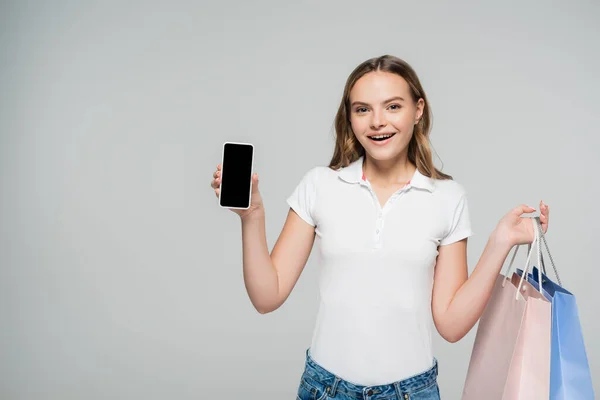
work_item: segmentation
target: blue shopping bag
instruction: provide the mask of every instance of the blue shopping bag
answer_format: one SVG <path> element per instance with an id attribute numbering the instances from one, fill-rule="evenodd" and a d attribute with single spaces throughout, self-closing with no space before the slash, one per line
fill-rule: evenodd
<path id="1" fill-rule="evenodd" d="M 560 285 L 552 281 L 546 274 L 542 272 L 542 292 L 552 305 L 551 367 L 550 382 L 550 400 L 595 400 L 590 369 L 583 337 L 575 296 Z M 539 287 L 538 268 L 534 267 L 532 272 L 527 275 L 528 282 L 536 287 Z M 558 280 L 560 281 L 552 258 L 549 252 L 548 246 L 542 232 L 542 237 Z M 522 276 L 523 270 L 517 270 L 518 275 Z M 542 258 L 542 271 L 546 272 Z"/>

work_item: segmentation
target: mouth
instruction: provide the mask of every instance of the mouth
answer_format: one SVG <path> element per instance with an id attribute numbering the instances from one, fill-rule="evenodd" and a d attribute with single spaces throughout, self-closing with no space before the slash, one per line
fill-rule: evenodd
<path id="1" fill-rule="evenodd" d="M 391 138 L 397 133 L 389 133 L 387 134 L 383 134 L 371 135 L 367 136 L 370 140 L 378 144 L 382 144 L 386 143 L 391 140 Z"/>

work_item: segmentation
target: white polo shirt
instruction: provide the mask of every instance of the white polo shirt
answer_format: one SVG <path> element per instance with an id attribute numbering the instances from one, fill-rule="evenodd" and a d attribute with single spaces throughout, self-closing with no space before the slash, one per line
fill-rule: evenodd
<path id="1" fill-rule="evenodd" d="M 326 166 L 314 167 L 306 173 L 287 201 L 290 207 L 304 220 L 316 228 L 315 248 L 320 266 L 319 282 L 320 302 L 310 350 L 311 357 L 322 366 L 343 379 L 356 384 L 370 386 L 392 383 L 425 371 L 433 366 L 432 342 L 433 324 L 431 306 L 434 267 L 438 253 L 437 247 L 455 242 L 472 235 L 467 200 L 464 188 L 454 180 L 435 180 L 422 175 L 417 169 L 409 183 L 392 195 L 383 208 L 362 173 L 363 157 L 348 166 L 335 171 Z"/>

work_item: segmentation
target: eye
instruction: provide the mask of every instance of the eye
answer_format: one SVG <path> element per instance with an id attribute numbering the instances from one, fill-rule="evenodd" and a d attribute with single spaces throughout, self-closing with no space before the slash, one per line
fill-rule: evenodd
<path id="1" fill-rule="evenodd" d="M 396 110 L 401 108 L 402 107 L 398 104 L 393 104 L 389 106 L 391 107 L 389 108 L 396 107 L 398 108 L 395 108 Z"/>
<path id="2" fill-rule="evenodd" d="M 355 110 L 357 113 L 361 113 L 362 111 L 360 110 L 365 110 L 366 112 L 366 108 L 364 107 L 358 107 L 360 108 L 356 108 Z"/>

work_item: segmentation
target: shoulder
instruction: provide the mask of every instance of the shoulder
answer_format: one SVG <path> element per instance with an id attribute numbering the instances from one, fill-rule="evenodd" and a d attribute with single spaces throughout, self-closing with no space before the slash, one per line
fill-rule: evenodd
<path id="1" fill-rule="evenodd" d="M 443 180 L 435 179 L 435 193 L 439 196 L 444 198 L 444 200 L 450 200 L 455 199 L 457 200 L 467 195 L 467 191 L 464 185 L 454 180 Z"/>
<path id="2" fill-rule="evenodd" d="M 437 185 L 435 191 L 439 196 L 438 206 L 440 211 L 444 217 L 439 219 L 445 226 L 443 237 L 440 242 L 441 245 L 447 245 L 473 235 L 473 232 L 471 228 L 469 206 L 467 196 L 467 191 L 464 185 L 453 180 L 436 180 Z"/>
<path id="3" fill-rule="evenodd" d="M 453 214 L 458 209 L 462 209 L 468 206 L 468 195 L 466 187 L 462 184 L 454 180 L 435 180 L 435 184 L 434 197 L 437 199 L 436 203 L 447 213 Z"/>

